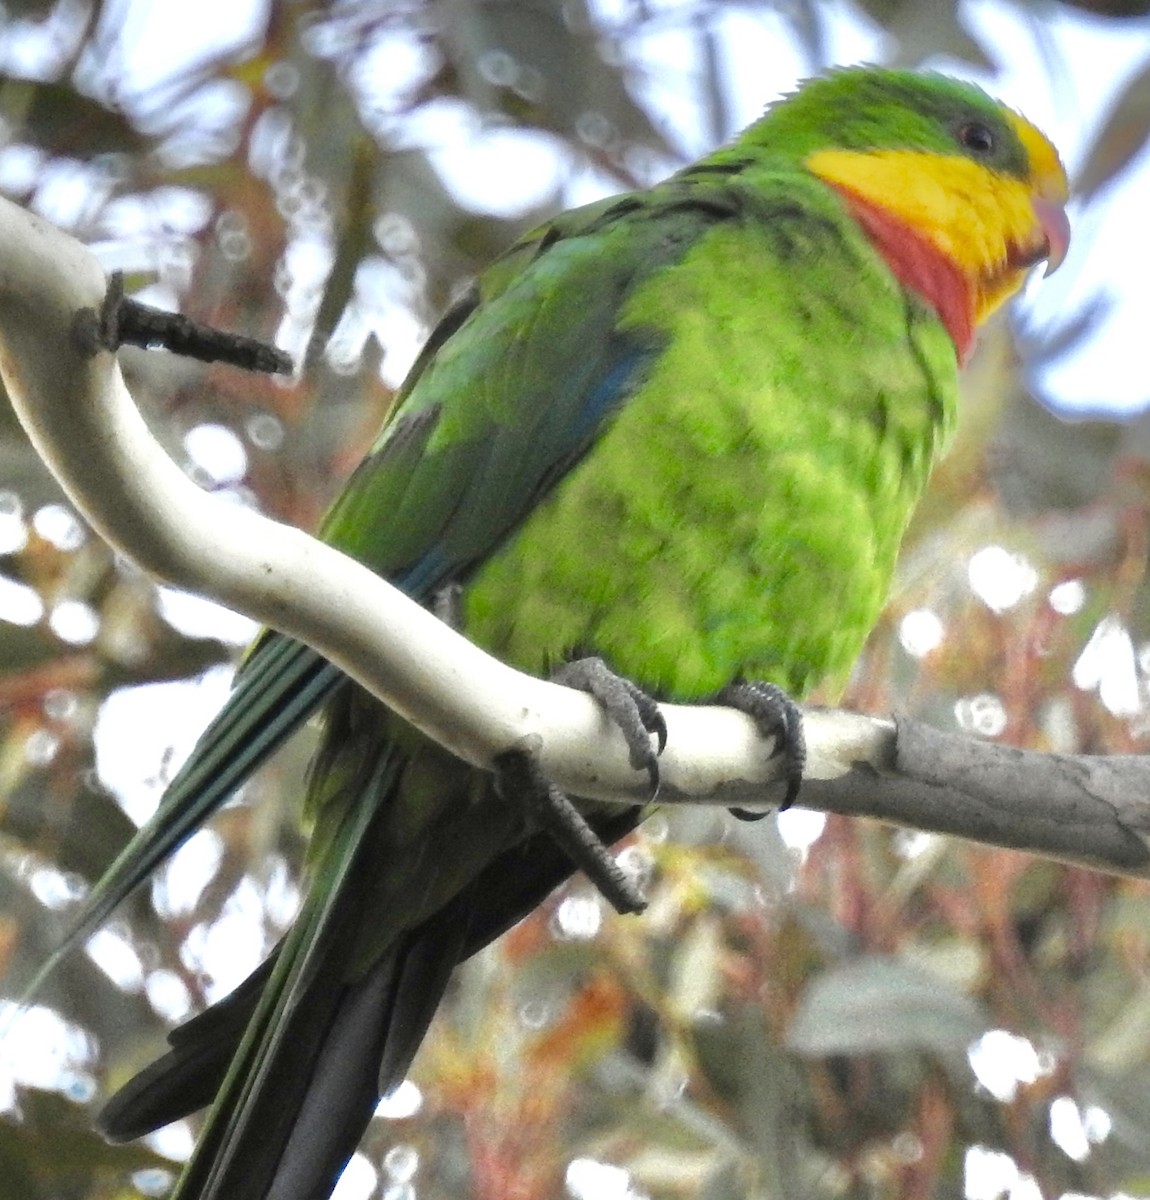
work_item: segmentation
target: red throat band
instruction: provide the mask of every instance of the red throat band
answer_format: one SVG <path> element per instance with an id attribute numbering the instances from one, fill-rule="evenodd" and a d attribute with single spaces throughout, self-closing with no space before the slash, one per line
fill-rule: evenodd
<path id="1" fill-rule="evenodd" d="M 970 282 L 955 263 L 911 226 L 881 207 L 840 186 L 836 188 L 847 202 L 852 214 L 901 284 L 924 300 L 938 315 L 954 344 L 960 365 L 965 362 L 974 342 L 974 298 Z"/>

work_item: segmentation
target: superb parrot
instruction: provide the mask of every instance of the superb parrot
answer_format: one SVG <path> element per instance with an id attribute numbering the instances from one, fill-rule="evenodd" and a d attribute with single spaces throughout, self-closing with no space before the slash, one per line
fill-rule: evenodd
<path id="1" fill-rule="evenodd" d="M 1067 251 L 1066 177 L 1053 145 L 1029 123 L 972 86 L 935 75 L 852 67 L 807 82 L 725 147 L 649 189 L 567 211 L 528 234 L 485 271 L 433 331 L 377 440 L 323 521 L 322 538 L 361 560 L 425 605 L 454 588 L 459 628 L 491 652 L 532 673 L 591 662 L 565 677 L 630 715 L 637 766 L 660 725 L 654 700 L 766 702 L 785 725 L 787 709 L 769 683 L 800 698 L 817 683 L 842 681 L 884 603 L 904 529 L 955 416 L 957 372 L 980 325 L 1044 258 L 1053 270 Z M 303 907 L 275 953 L 235 993 L 170 1035 L 171 1052 L 122 1089 L 101 1115 L 108 1136 L 128 1139 L 210 1103 L 206 1126 L 174 1193 L 180 1200 L 314 1200 L 328 1195 L 383 1095 L 403 1079 L 455 965 L 517 921 L 573 870 L 572 860 L 528 817 L 508 781 L 460 763 L 390 712 L 305 645 L 266 631 L 245 660 L 232 695 L 168 790 L 158 812 L 90 896 L 77 929 L 89 930 L 320 705 L 326 730 L 306 788 L 312 834 Z M 636 826 L 645 810 L 576 802 L 593 836 L 608 844 Z"/>

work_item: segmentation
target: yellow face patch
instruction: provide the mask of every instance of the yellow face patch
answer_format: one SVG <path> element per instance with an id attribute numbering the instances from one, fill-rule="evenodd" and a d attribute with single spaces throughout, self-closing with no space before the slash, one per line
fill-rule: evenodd
<path id="1" fill-rule="evenodd" d="M 1007 110 L 1006 116 L 1023 146 L 1031 166 L 1031 178 L 1035 193 L 1045 199 L 1064 204 L 1068 197 L 1068 184 L 1065 170 L 1056 149 L 1050 141 L 1028 121 L 1017 113 Z"/>
<path id="2" fill-rule="evenodd" d="M 924 151 L 901 150 L 858 151 L 833 149 L 816 151 L 805 161 L 808 168 L 829 184 L 884 210 L 909 226 L 951 261 L 970 283 L 974 324 L 979 324 L 1020 287 L 1029 268 L 1042 257 L 1046 239 L 1031 202 L 1035 196 L 1061 203 L 1066 197 L 1066 178 L 1056 153 L 1046 138 L 1021 118 L 1011 113 L 1035 170 L 1029 182 L 995 171 L 969 158 Z"/>

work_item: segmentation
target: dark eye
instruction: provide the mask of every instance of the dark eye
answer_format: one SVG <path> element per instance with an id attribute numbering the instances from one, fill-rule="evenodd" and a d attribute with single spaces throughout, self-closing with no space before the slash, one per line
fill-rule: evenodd
<path id="1" fill-rule="evenodd" d="M 963 146 L 974 153 L 980 155 L 988 155 L 995 150 L 995 138 L 993 133 L 986 125 L 976 122 L 972 122 L 962 126 L 959 132 L 959 139 Z"/>

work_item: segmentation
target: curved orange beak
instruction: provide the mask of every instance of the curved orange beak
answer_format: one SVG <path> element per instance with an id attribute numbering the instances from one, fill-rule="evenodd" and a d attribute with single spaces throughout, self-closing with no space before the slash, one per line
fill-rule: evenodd
<path id="1" fill-rule="evenodd" d="M 1071 232 L 1068 216 L 1062 204 L 1036 195 L 1031 200 L 1036 219 L 1044 235 L 1047 265 L 1043 275 L 1048 276 L 1055 272 L 1065 259 L 1069 248 Z"/>

